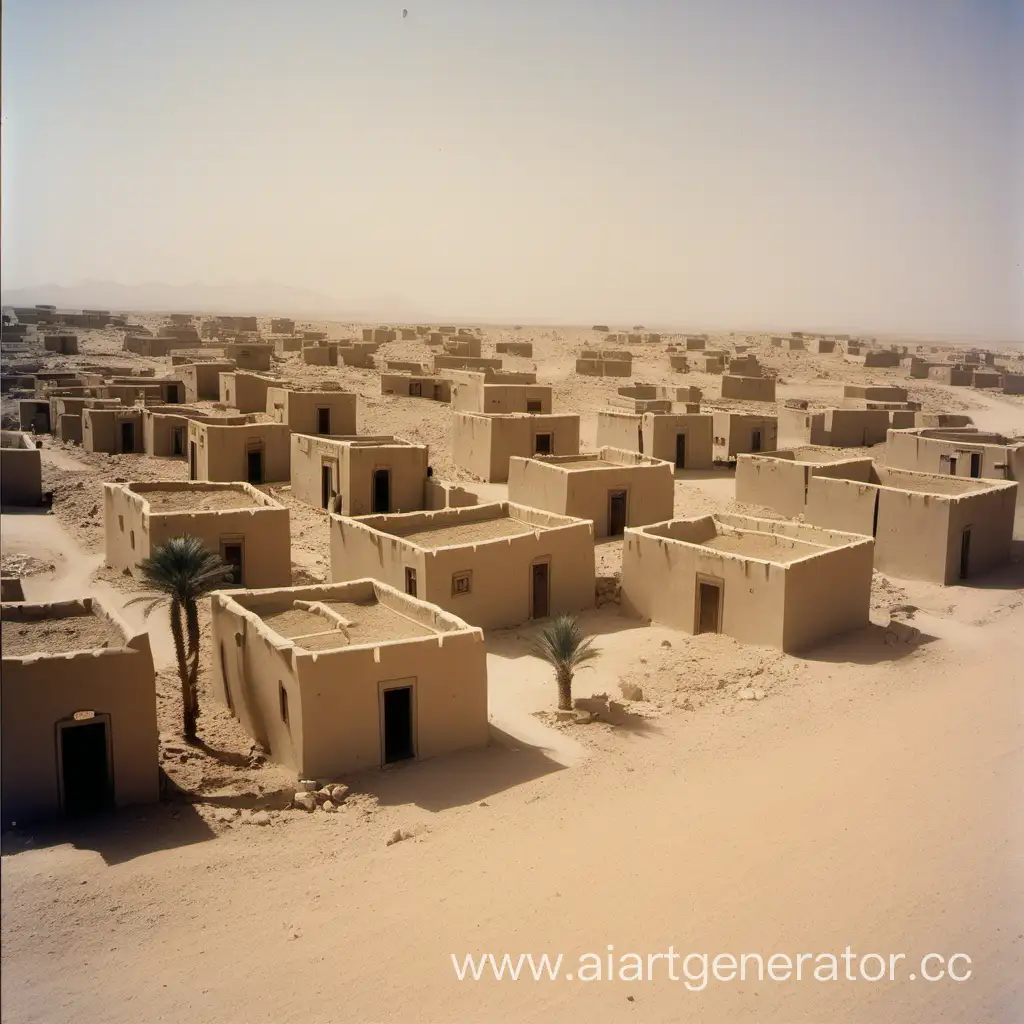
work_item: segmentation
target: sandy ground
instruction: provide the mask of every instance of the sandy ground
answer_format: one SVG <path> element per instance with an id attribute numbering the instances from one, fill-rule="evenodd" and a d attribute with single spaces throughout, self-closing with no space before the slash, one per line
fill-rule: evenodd
<path id="1" fill-rule="evenodd" d="M 1016 1021 L 1024 1018 L 1021 976 L 1024 830 L 1021 808 L 1024 573 L 1017 562 L 967 587 L 944 588 L 875 575 L 871 627 L 798 658 L 716 636 L 692 637 L 622 618 L 612 603 L 582 617 L 602 656 L 576 677 L 582 706 L 605 709 L 602 720 L 585 726 L 555 723 L 551 673 L 529 653 L 529 629 L 496 630 L 487 637 L 492 745 L 483 751 L 346 778 L 354 793 L 335 816 L 285 809 L 292 782 L 280 769 L 250 760 L 249 741 L 227 713 L 204 700 L 200 750 L 181 745 L 166 612 L 124 607 L 141 583 L 102 566 L 102 480 L 185 479 L 181 460 L 95 455 L 47 441 L 43 456 L 55 514 L 3 515 L 3 560 L 37 570 L 23 581 L 30 601 L 96 593 L 154 638 L 165 801 L 77 828 L 14 829 L 3 836 L 3 1017 L 5 1021 L 530 1021 Z M 568 960 L 609 947 L 617 953 L 842 953 L 906 954 L 908 966 L 895 982 L 714 982 L 698 993 L 661 973 L 651 982 L 456 981 L 449 954 L 563 953 Z M 307 367 L 290 358 L 277 369 L 302 383 L 326 374 L 363 394 L 358 427 L 428 442 L 437 474 L 457 480 L 447 454 L 447 407 L 416 399 L 384 401 L 369 371 Z M 570 359 L 589 331 L 494 329 L 489 340 L 533 339 L 537 360 L 507 359 L 555 386 L 555 410 L 581 411 L 585 446 L 592 448 L 597 411 L 620 382 L 575 377 Z M 896 371 L 869 371 L 834 357 L 778 353 L 761 338 L 755 347 L 784 382 L 779 397 L 833 395 L 843 381 L 903 381 Z M 1019 432 L 1024 428 L 1024 402 L 1007 396 L 911 381 L 926 410 L 969 410 L 980 427 Z M 265 489 L 291 508 L 295 581 L 328 577 L 326 517 L 273 484 Z M 676 513 L 736 509 L 730 472 L 678 474 Z M 974 975 L 966 983 L 910 981 L 922 955 L 968 953 Z M 633 379 L 715 386 L 714 378 L 670 373 L 663 354 L 644 353 Z M 921 636 L 909 643 L 886 633 L 891 612 L 908 608 Z M 618 543 L 598 544 L 599 575 L 613 577 L 620 561 Z M 116 341 L 98 336 L 78 362 L 114 357 Z M 387 359 L 422 356 L 423 345 L 385 345 Z M 621 683 L 641 686 L 643 700 L 621 700 Z M 506 489 L 488 484 L 480 495 L 501 500 Z M 387 845 L 399 828 L 409 839 Z"/>

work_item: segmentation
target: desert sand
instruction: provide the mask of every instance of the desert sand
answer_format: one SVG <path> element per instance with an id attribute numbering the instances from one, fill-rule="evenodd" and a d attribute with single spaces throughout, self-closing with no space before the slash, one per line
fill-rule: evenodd
<path id="1" fill-rule="evenodd" d="M 250 763 L 248 739 L 226 710 L 204 700 L 198 750 L 181 743 L 171 642 L 163 615 L 125 606 L 142 583 L 103 566 L 102 481 L 186 479 L 184 460 L 97 455 L 46 437 L 43 445 L 44 487 L 54 492 L 54 515 L 3 515 L 3 565 L 21 569 L 28 601 L 97 593 L 151 633 L 157 666 L 165 801 L 78 827 L 15 828 L 3 835 L 3 1018 L 12 1022 L 187 1020 L 246 1022 L 671 1021 L 1011 1022 L 1024 1018 L 1020 921 L 1024 919 L 1024 815 L 1021 810 L 1024 574 L 1019 560 L 966 586 L 943 587 L 874 575 L 871 626 L 797 658 L 716 635 L 689 636 L 622 617 L 611 603 L 581 616 L 602 656 L 577 675 L 574 691 L 585 706 L 634 683 L 643 697 L 587 726 L 557 723 L 551 670 L 529 655 L 530 627 L 487 634 L 492 743 L 486 750 L 347 778 L 353 794 L 333 816 L 286 808 L 295 782 L 273 765 Z M 702 992 L 660 974 L 653 981 L 457 981 L 451 954 L 563 953 L 567 963 L 610 946 L 620 953 L 838 953 L 906 954 L 897 981 L 710 981 Z M 839 398 L 844 383 L 900 383 L 930 412 L 969 412 L 979 428 L 1024 433 L 1024 398 L 907 379 L 901 369 L 867 369 L 840 356 L 782 352 L 758 334 L 747 343 L 779 375 L 778 398 Z M 360 395 L 359 430 L 428 443 L 438 477 L 461 480 L 449 457 L 447 404 L 381 396 L 374 371 L 307 366 L 292 355 L 273 368 L 292 383 L 336 380 Z M 505 358 L 506 369 L 533 369 L 554 388 L 554 412 L 581 412 L 583 448 L 594 450 L 596 413 L 625 380 L 578 377 L 574 353 L 596 339 L 589 329 L 487 327 L 485 353 L 498 341 L 533 341 L 534 359 Z M 329 578 L 326 515 L 291 498 L 287 484 L 263 488 L 291 508 L 294 582 Z M 679 474 L 675 514 L 762 510 L 736 504 L 729 470 Z M 123 353 L 117 332 L 83 332 L 82 356 L 51 359 L 53 368 L 108 361 L 170 372 L 169 362 Z M 633 381 L 701 385 L 708 400 L 719 393 L 715 376 L 672 373 L 662 345 L 635 353 Z M 909 980 L 923 954 L 970 956 L 968 982 Z M 400 341 L 382 346 L 381 359 L 426 359 L 426 345 Z M 599 543 L 599 576 L 615 576 L 621 541 Z M 461 481 L 486 500 L 502 500 L 506 488 Z M 352 336 L 355 325 L 327 324 L 333 337 Z M 914 627 L 897 634 L 887 628 L 894 614 Z M 714 399 L 715 407 L 766 407 Z"/>

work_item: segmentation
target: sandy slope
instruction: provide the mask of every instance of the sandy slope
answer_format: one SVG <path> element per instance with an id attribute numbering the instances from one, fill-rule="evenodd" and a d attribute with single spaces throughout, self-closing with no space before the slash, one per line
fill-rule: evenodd
<path id="1" fill-rule="evenodd" d="M 85 830 L 22 830 L 4 836 L 2 1006 L 4 1021 L 571 1021 L 667 1021 L 1008 1022 L 1024 1019 L 1020 973 L 1024 829 L 1020 801 L 1023 568 L 1015 564 L 969 587 L 944 588 L 875 576 L 872 627 L 798 659 L 711 635 L 691 638 L 620 618 L 608 607 L 585 616 L 603 656 L 577 679 L 576 694 L 617 693 L 620 679 L 641 684 L 645 694 L 612 724 L 553 728 L 532 712 L 553 707 L 554 689 L 541 664 L 526 656 L 528 632 L 508 629 L 487 637 L 494 744 L 484 751 L 352 778 L 353 798 L 334 816 L 274 810 L 261 828 L 235 807 L 280 807 L 281 772 L 246 765 L 247 741 L 228 714 L 206 703 L 200 731 L 215 753 L 183 752 L 177 741 L 173 678 L 160 679 L 161 764 L 171 780 L 196 798 L 123 813 Z M 449 953 L 603 952 L 610 942 L 617 952 L 819 952 L 968 953 L 975 969 L 968 983 L 718 983 L 697 994 L 680 983 L 456 982 Z M 56 517 L 4 516 L 3 553 L 31 555 L 56 567 L 25 582 L 30 599 L 90 589 L 120 606 L 139 584 L 102 568 L 101 480 L 184 477 L 184 463 L 136 456 L 113 459 L 53 445 L 45 452 L 47 481 L 57 492 Z M 311 381 L 326 373 L 363 394 L 359 428 L 427 440 L 440 475 L 454 475 L 447 453 L 447 408 L 420 400 L 384 401 L 369 372 L 307 368 L 290 359 L 278 368 L 292 379 Z M 584 439 L 592 441 L 596 413 L 617 383 L 575 377 L 570 357 L 589 331 L 533 330 L 541 379 L 554 383 L 557 409 L 583 412 Z M 761 339 L 762 356 L 787 381 L 779 393 L 829 395 L 844 380 L 902 380 L 898 374 L 769 350 Z M 911 381 L 926 409 L 971 409 L 981 427 L 1021 430 L 1024 401 Z M 273 486 L 292 511 L 295 579 L 325 576 L 326 519 Z M 732 507 L 731 477 L 710 472 L 677 483 L 677 513 Z M 892 608 L 912 604 L 924 643 L 889 645 L 883 627 Z M 671 381 L 662 355 L 644 354 L 636 379 Z M 86 359 L 117 351 L 111 338 L 88 342 Z M 602 574 L 615 571 L 615 546 L 601 545 Z M 166 637 L 155 620 L 158 663 L 168 664 Z M 396 342 L 391 357 L 422 354 L 423 346 Z M 765 692 L 763 701 L 737 699 L 748 685 Z M 400 827 L 413 837 L 390 847 L 385 842 Z M 518 334 L 495 328 L 489 341 Z"/>

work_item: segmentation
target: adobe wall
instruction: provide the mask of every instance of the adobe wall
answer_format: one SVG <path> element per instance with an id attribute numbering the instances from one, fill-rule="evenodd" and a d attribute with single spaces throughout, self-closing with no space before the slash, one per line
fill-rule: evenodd
<path id="1" fill-rule="evenodd" d="M 185 401 L 190 402 L 205 400 L 218 400 L 220 396 L 220 374 L 233 372 L 235 365 L 233 361 L 224 360 L 192 363 L 180 365 L 178 370 L 184 385 Z"/>
<path id="2" fill-rule="evenodd" d="M 975 371 L 973 374 L 972 385 L 977 388 L 995 388 L 1001 386 L 1001 374 L 996 371 Z"/>
<path id="3" fill-rule="evenodd" d="M 578 358 L 575 364 L 575 373 L 583 375 L 611 377 L 630 377 L 632 373 L 632 360 L 595 359 L 587 358 Z"/>
<path id="4" fill-rule="evenodd" d="M 844 399 L 848 399 L 860 401 L 889 402 L 906 402 L 908 397 L 907 389 L 899 386 L 846 384 L 844 388 Z"/>
<path id="5" fill-rule="evenodd" d="M 721 631 L 742 642 L 783 647 L 785 616 L 785 570 L 779 566 L 708 549 L 677 544 L 667 537 L 652 533 L 649 528 L 627 530 L 623 546 L 621 588 L 621 607 L 623 615 L 638 617 L 669 626 L 691 635 L 696 632 L 696 604 L 699 574 L 722 581 Z M 668 523 L 670 536 L 697 545 L 715 533 L 712 517 L 705 517 L 707 530 L 703 533 L 678 530 Z"/>
<path id="6" fill-rule="evenodd" d="M 478 358 L 448 355 L 437 354 L 432 357 L 432 369 L 436 374 L 439 370 L 450 369 L 483 370 L 489 369 L 501 369 L 503 361 L 499 358 Z"/>
<path id="7" fill-rule="evenodd" d="M 3 431 L 2 436 L 3 445 L 0 449 L 0 502 L 4 505 L 22 505 L 31 506 L 40 504 L 42 500 L 41 455 L 30 435 L 11 431 Z"/>
<path id="8" fill-rule="evenodd" d="M 451 394 L 451 382 L 441 377 L 436 377 L 386 373 L 381 375 L 381 393 L 409 397 L 425 398 L 442 402 L 450 402 Z"/>
<path id="9" fill-rule="evenodd" d="M 825 411 L 825 419 L 824 428 L 827 439 L 826 443 L 834 447 L 866 447 L 884 442 L 890 425 L 890 413 L 883 410 L 838 409 L 833 408 Z"/>
<path id="10" fill-rule="evenodd" d="M 425 494 L 424 507 L 428 510 L 439 510 L 444 508 L 465 507 L 481 503 L 478 495 L 459 485 L 445 483 L 434 477 L 427 479 L 425 486 Z"/>
<path id="11" fill-rule="evenodd" d="M 375 528 L 388 529 L 387 518 L 372 516 L 357 520 L 331 516 L 331 552 L 332 578 L 336 581 L 371 576 L 404 591 L 406 567 L 417 570 L 418 597 L 485 629 L 509 627 L 530 620 L 532 565 L 542 560 L 549 563 L 550 611 L 552 615 L 574 612 L 593 606 L 595 595 L 595 563 L 592 524 L 582 521 L 569 522 L 537 510 L 515 509 L 515 514 L 546 528 L 510 537 L 428 550 L 419 549 L 399 538 L 377 534 Z M 468 521 L 477 521 L 493 515 L 492 507 L 487 505 L 410 514 L 402 521 L 422 529 Z M 453 576 L 466 572 L 472 573 L 469 594 L 453 594 Z"/>
<path id="12" fill-rule="evenodd" d="M 223 346 L 225 357 L 234 361 L 238 369 L 244 369 L 258 371 L 266 371 L 270 369 L 272 356 L 274 349 L 273 345 L 267 344 L 260 344 L 236 343 L 232 342 Z"/>
<path id="13" fill-rule="evenodd" d="M 255 374 L 240 372 L 220 373 L 219 399 L 221 403 L 244 413 L 267 411 L 267 392 L 271 386 L 280 386 L 282 382 Z"/>
<path id="14" fill-rule="evenodd" d="M 216 659 L 215 689 L 249 733 L 268 749 L 273 760 L 293 770 L 300 777 L 326 781 L 382 764 L 381 690 L 393 684 L 413 686 L 414 740 L 417 758 L 425 759 L 488 743 L 486 653 L 481 633 L 462 630 L 413 640 L 313 653 L 275 645 L 267 630 L 252 614 L 231 612 L 226 593 L 213 598 L 213 638 L 222 655 Z M 288 594 L 304 600 L 331 599 L 330 588 L 291 588 Z M 281 720 L 280 687 L 288 693 L 289 722 Z"/>
<path id="15" fill-rule="evenodd" d="M 528 358 L 533 358 L 533 344 L 526 342 L 497 342 L 495 348 L 497 355 L 507 354 Z"/>
<path id="16" fill-rule="evenodd" d="M 891 367 L 898 366 L 901 358 L 900 353 L 887 350 L 880 350 L 870 351 L 864 351 L 864 367 Z"/>
<path id="17" fill-rule="evenodd" d="M 60 335 L 43 335 L 44 350 L 67 355 L 72 354 L 78 354 L 79 350 L 78 336 L 74 335 L 58 334 Z"/>
<path id="18" fill-rule="evenodd" d="M 87 408 L 82 410 L 82 443 L 84 450 L 112 454 L 140 454 L 145 452 L 145 442 L 142 406 L 126 409 L 95 409 Z M 128 451 L 124 450 L 121 424 L 125 422 L 133 423 L 133 447 Z"/>
<path id="19" fill-rule="evenodd" d="M 537 453 L 537 434 L 548 434 L 551 439 L 551 453 L 555 455 L 577 454 L 579 450 L 580 417 L 576 415 L 519 415 L 495 416 L 461 412 L 452 412 L 452 458 L 456 466 L 477 479 L 487 482 L 507 482 L 509 458 L 516 455 L 528 457 Z"/>
<path id="20" fill-rule="evenodd" d="M 598 447 L 613 447 L 628 451 L 640 452 L 646 445 L 642 435 L 642 419 L 640 413 L 607 409 L 597 411 L 596 443 Z"/>
<path id="21" fill-rule="evenodd" d="M 722 376 L 721 387 L 721 397 L 726 398 L 775 402 L 775 395 L 776 383 L 774 378 L 755 376 L 739 376 L 727 374 Z"/>
<path id="22" fill-rule="evenodd" d="M 357 433 L 357 396 L 353 393 L 339 390 L 311 391 L 271 387 L 267 389 L 265 412 L 276 422 L 287 424 L 293 433 L 318 434 L 319 410 L 326 409 L 330 411 L 330 424 L 327 433 L 337 435 L 353 435 Z"/>
<path id="23" fill-rule="evenodd" d="M 1014 485 L 971 492 L 945 494 L 939 489 L 952 483 L 946 478 L 935 480 L 936 493 L 898 489 L 903 481 L 913 487 L 928 487 L 928 477 L 897 471 L 886 471 L 881 484 L 823 479 L 810 481 L 805 516 L 809 523 L 875 537 L 875 568 L 898 577 L 951 585 L 959 580 L 960 536 L 964 525 L 972 526 L 969 566 L 971 573 L 980 573 L 1009 559 L 1016 494 Z"/>
<path id="24" fill-rule="evenodd" d="M 189 424 L 189 444 L 196 444 L 196 480 L 231 482 L 247 480 L 247 451 L 262 450 L 264 454 L 264 482 L 288 481 L 290 476 L 290 429 L 284 424 L 261 423 L 226 426 L 207 424 L 192 420 Z"/>
<path id="25" fill-rule="evenodd" d="M 40 433 L 49 433 L 51 429 L 50 406 L 49 401 L 43 401 L 36 399 L 22 399 L 18 401 L 19 413 L 19 423 L 21 431 Z"/>
<path id="26" fill-rule="evenodd" d="M 952 386 L 970 386 L 973 381 L 973 371 L 970 367 L 948 366 L 932 366 L 929 370 L 928 377 L 933 380 Z"/>
<path id="27" fill-rule="evenodd" d="M 754 433 L 760 430 L 760 445 L 756 451 L 772 451 L 777 449 L 778 429 L 777 417 L 723 412 L 713 412 L 713 439 L 715 456 L 727 458 L 742 453 L 755 451 Z"/>
<path id="28" fill-rule="evenodd" d="M 327 344 L 307 344 L 302 347 L 301 354 L 303 362 L 308 365 L 334 366 L 338 365 L 339 346 Z"/>
<path id="29" fill-rule="evenodd" d="M 223 543 L 242 543 L 242 586 L 254 588 L 291 585 L 289 510 L 253 488 L 238 483 L 258 506 L 214 511 L 150 511 L 146 499 L 148 493 L 166 491 L 178 493 L 223 490 L 217 484 L 162 482 L 124 484 L 104 483 L 104 521 L 107 564 L 117 569 L 131 569 L 171 538 L 188 535 L 198 538 L 208 550 L 221 555 Z"/>
<path id="30" fill-rule="evenodd" d="M 171 413 L 156 412 L 146 408 L 143 417 L 144 447 L 146 454 L 159 457 L 186 457 L 188 448 L 188 424 L 191 418 L 200 414 L 196 409 L 183 409 L 179 412 Z M 175 453 L 173 443 L 175 431 L 180 431 L 181 445 L 179 452 Z"/>
<path id="31" fill-rule="evenodd" d="M 0 798 L 4 822 L 24 822 L 56 816 L 61 811 L 58 764 L 58 723 L 70 721 L 76 712 L 88 710 L 108 715 L 114 804 L 118 806 L 155 802 L 159 796 L 155 677 L 147 632 L 133 635 L 119 618 L 104 611 L 94 598 L 43 605 L 3 604 L 3 620 L 39 617 L 56 619 L 87 607 L 107 616 L 125 639 L 122 647 L 54 656 L 2 657 L 2 711 L 0 715 Z"/>
<path id="32" fill-rule="evenodd" d="M 713 416 L 708 414 L 658 414 L 646 413 L 642 418 L 643 451 L 654 458 L 664 460 L 677 468 L 689 470 L 710 469 L 713 463 Z M 685 465 L 676 466 L 677 440 L 679 435 L 685 436 Z"/>
<path id="33" fill-rule="evenodd" d="M 82 444 L 82 418 L 80 414 L 72 414 L 62 413 L 57 416 L 54 433 L 57 438 L 64 442 L 78 444 Z"/>
<path id="34" fill-rule="evenodd" d="M 552 405 L 552 390 L 550 386 L 533 384 L 490 384 L 481 379 L 470 381 L 457 381 L 452 385 L 451 403 L 454 410 L 483 413 L 522 413 L 529 412 L 550 414 Z"/>
<path id="35" fill-rule="evenodd" d="M 737 457 L 735 483 L 735 501 L 768 508 L 792 519 L 804 514 L 808 486 L 812 476 L 833 477 L 867 482 L 871 476 L 873 464 L 870 458 L 815 463 L 795 460 L 793 452 L 783 450 L 760 455 L 742 454 Z"/>
<path id="36" fill-rule="evenodd" d="M 1004 373 L 1002 376 L 1002 385 L 1004 393 L 1018 395 L 1024 394 L 1024 374 L 1012 373 Z"/>
<path id="37" fill-rule="evenodd" d="M 611 492 L 626 491 L 626 526 L 639 526 L 672 518 L 674 498 L 674 479 L 672 466 L 668 462 L 658 461 L 620 449 L 602 448 L 598 454 L 601 460 L 622 463 L 613 468 L 603 466 L 560 468 L 558 462 L 539 458 L 510 458 L 508 492 L 510 502 L 594 522 L 594 539 L 610 537 L 609 510 Z"/>

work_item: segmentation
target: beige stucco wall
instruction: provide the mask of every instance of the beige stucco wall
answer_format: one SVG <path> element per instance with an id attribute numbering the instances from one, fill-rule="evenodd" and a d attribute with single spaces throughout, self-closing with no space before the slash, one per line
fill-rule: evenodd
<path id="1" fill-rule="evenodd" d="M 795 652 L 842 632 L 868 624 L 872 562 L 872 540 L 811 529 L 801 524 L 722 515 L 716 518 L 729 529 L 749 530 L 765 538 L 769 551 L 774 545 L 782 556 L 790 557 L 792 545 L 804 553 L 786 565 L 701 546 L 719 530 L 713 517 L 668 522 L 626 531 L 623 555 L 622 584 L 622 612 L 660 622 L 690 634 L 696 631 L 696 603 L 700 578 L 717 581 L 722 586 L 720 631 L 743 642 L 769 645 Z"/>
<path id="2" fill-rule="evenodd" d="M 620 449 L 604 447 L 596 455 L 601 461 L 617 463 L 614 467 L 586 464 L 587 456 L 576 456 L 571 466 L 563 466 L 559 457 L 510 458 L 508 493 L 510 502 L 593 522 L 595 540 L 609 537 L 609 503 L 612 492 L 626 491 L 626 526 L 639 526 L 672 518 L 674 497 L 674 477 L 672 464 Z"/>
<path id="3" fill-rule="evenodd" d="M 552 390 L 550 386 L 534 384 L 490 384 L 481 376 L 475 380 L 459 380 L 452 384 L 451 401 L 453 409 L 481 413 L 516 413 L 533 412 L 547 414 L 551 413 L 552 401 Z M 531 403 L 537 406 L 533 409 L 529 408 Z"/>
<path id="4" fill-rule="evenodd" d="M 632 373 L 632 360 L 613 359 L 578 358 L 575 364 L 575 373 L 583 375 L 614 377 L 630 377 Z"/>
<path id="5" fill-rule="evenodd" d="M 222 403 L 243 413 L 254 412 L 265 412 L 267 408 L 267 392 L 272 387 L 281 385 L 279 381 L 252 373 L 238 372 L 220 373 L 219 399 Z"/>
<path id="6" fill-rule="evenodd" d="M 902 402 L 907 401 L 908 393 L 906 388 L 893 385 L 875 385 L 845 384 L 843 394 L 844 399 L 849 399 L 861 401 Z"/>
<path id="7" fill-rule="evenodd" d="M 381 377 L 381 393 L 410 397 L 425 398 L 443 402 L 449 402 L 451 397 L 451 382 L 444 378 L 421 375 L 409 375 L 398 373 L 383 373 Z M 420 393 L 415 395 L 410 392 L 416 389 L 416 384 Z"/>
<path id="8" fill-rule="evenodd" d="M 777 449 L 778 424 L 776 415 L 768 416 L 722 412 L 713 412 L 713 445 L 715 458 L 726 458 L 742 453 L 754 451 L 753 436 L 755 431 L 760 431 L 760 446 L 757 451 L 771 451 Z"/>
<path id="9" fill-rule="evenodd" d="M 445 369 L 461 369 L 481 371 L 489 368 L 494 369 L 501 369 L 504 361 L 500 358 L 484 358 L 438 354 L 432 357 L 432 370 L 436 372 Z"/>
<path id="10" fill-rule="evenodd" d="M 291 585 L 289 511 L 265 494 L 244 483 L 225 484 L 194 482 L 161 481 L 123 484 L 104 483 L 104 520 L 107 564 L 117 569 L 131 569 L 171 538 L 188 535 L 196 537 L 211 551 L 219 555 L 225 543 L 242 543 L 242 585 L 253 588 Z M 172 492 L 180 494 L 227 490 L 240 488 L 258 506 L 217 511 L 152 511 L 146 496 L 153 492 Z"/>
<path id="11" fill-rule="evenodd" d="M 572 612 L 594 605 L 595 567 L 593 524 L 511 504 L 493 504 L 392 516 L 369 516 L 356 520 L 333 515 L 331 519 L 331 554 L 332 578 L 338 581 L 372 576 L 404 591 L 407 567 L 416 570 L 418 596 L 483 628 L 503 628 L 524 622 L 531 618 L 532 564 L 543 561 L 549 563 L 550 615 Z M 538 527 L 533 532 L 487 540 L 431 549 L 423 548 L 390 531 L 410 532 L 490 519 L 506 508 L 517 518 Z M 452 594 L 453 575 L 472 572 L 470 593 Z"/>
<path id="12" fill-rule="evenodd" d="M 287 424 L 293 433 L 318 434 L 318 414 L 320 409 L 328 409 L 330 413 L 329 429 L 326 433 L 336 435 L 353 435 L 357 433 L 357 396 L 353 393 L 338 390 L 310 391 L 271 387 L 267 391 L 265 412 L 276 422 Z"/>
<path id="13" fill-rule="evenodd" d="M 119 618 L 90 598 L 47 605 L 3 604 L 2 619 L 33 618 L 55 619 L 87 609 L 106 616 L 124 639 L 123 646 L 93 651 L 46 656 L 2 657 L 3 686 L 0 690 L 0 798 L 4 824 L 49 817 L 60 814 L 60 786 L 57 724 L 72 719 L 76 712 L 87 711 L 108 715 L 114 802 L 119 806 L 157 801 L 159 794 L 155 678 L 148 633 L 133 634 Z"/>
<path id="14" fill-rule="evenodd" d="M 223 346 L 225 356 L 233 361 L 239 369 L 262 371 L 269 370 L 274 349 L 273 344 L 228 343 Z"/>
<path id="15" fill-rule="evenodd" d="M 3 445 L 0 449 L 0 503 L 7 505 L 38 505 L 42 497 L 41 455 L 30 435 L 12 431 L 3 431 Z"/>
<path id="16" fill-rule="evenodd" d="M 121 424 L 129 421 L 134 425 L 133 440 L 134 445 L 129 453 L 145 453 L 145 440 L 142 406 L 128 409 L 82 409 L 82 444 L 86 451 L 114 454 L 124 454 Z"/>
<path id="17" fill-rule="evenodd" d="M 189 424 L 189 444 L 196 444 L 195 479 L 227 482 L 247 480 L 247 451 L 262 450 L 264 454 L 264 482 L 287 481 L 290 476 L 290 429 L 284 424 L 262 423 L 235 425 L 215 425 L 192 420 Z"/>
<path id="18" fill-rule="evenodd" d="M 775 402 L 775 379 L 761 376 L 743 376 L 731 374 L 724 374 L 721 380 L 721 396 L 725 398 Z"/>
<path id="19" fill-rule="evenodd" d="M 873 464 L 869 458 L 831 462 L 810 462 L 797 460 L 792 451 L 778 451 L 762 455 L 742 454 L 736 457 L 735 496 L 737 502 L 769 508 L 793 519 L 804 513 L 807 490 L 811 477 L 817 475 L 864 481 L 870 480 Z"/>
<path id="20" fill-rule="evenodd" d="M 201 414 L 196 410 L 184 410 L 169 413 L 146 409 L 143 414 L 144 447 L 147 454 L 152 456 L 175 457 L 186 458 L 188 449 L 188 424 L 191 418 Z M 175 455 L 173 448 L 173 435 L 176 430 L 180 431 L 181 445 L 180 453 Z"/>
<path id="21" fill-rule="evenodd" d="M 391 684 L 413 686 L 414 744 L 418 760 L 485 745 L 488 741 L 486 652 L 481 632 L 375 581 L 364 580 L 349 584 L 300 587 L 260 594 L 223 592 L 214 595 L 212 633 L 216 651 L 214 692 L 230 708 L 248 733 L 267 747 L 273 760 L 295 771 L 299 777 L 330 781 L 351 772 L 382 766 L 382 691 Z M 300 649 L 273 633 L 258 616 L 291 607 L 294 600 L 317 601 L 365 599 L 367 591 L 408 617 L 440 626 L 444 631 L 426 637 L 311 652 Z M 280 687 L 288 695 L 288 723 L 281 716 Z"/>
<path id="22" fill-rule="evenodd" d="M 814 477 L 809 483 L 805 517 L 809 523 L 875 537 L 875 567 L 894 576 L 946 584 L 958 583 L 960 566 L 960 539 L 964 528 L 971 527 L 969 576 L 979 575 L 1009 559 L 1016 497 L 1016 484 L 994 484 L 881 469 L 881 484 Z"/>
<path id="23" fill-rule="evenodd" d="M 373 490 L 374 472 L 387 469 L 391 476 L 391 512 L 413 511 L 424 508 L 429 450 L 427 446 L 414 444 L 393 438 L 382 438 L 374 444 L 369 437 L 343 440 L 293 433 L 291 440 L 291 480 L 293 497 L 322 508 L 322 466 L 330 466 L 335 500 L 331 510 L 344 515 L 365 515 L 373 512 Z"/>
<path id="24" fill-rule="evenodd" d="M 490 482 L 503 482 L 507 480 L 509 459 L 513 456 L 529 457 L 537 453 L 536 440 L 538 434 L 551 434 L 551 453 L 557 455 L 570 455 L 579 453 L 580 419 L 578 415 L 548 415 L 528 414 L 494 415 L 452 412 L 452 458 L 457 467 L 477 479 Z"/>
<path id="25" fill-rule="evenodd" d="M 202 400 L 218 400 L 220 396 L 220 373 L 231 373 L 235 365 L 233 361 L 223 360 L 178 365 L 177 370 L 184 384 L 185 400 L 191 402 Z"/>

